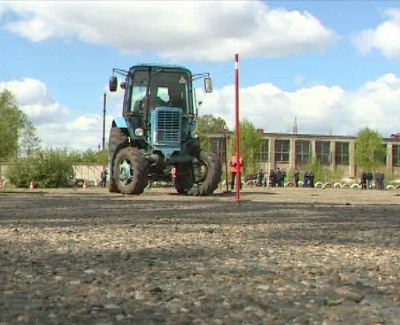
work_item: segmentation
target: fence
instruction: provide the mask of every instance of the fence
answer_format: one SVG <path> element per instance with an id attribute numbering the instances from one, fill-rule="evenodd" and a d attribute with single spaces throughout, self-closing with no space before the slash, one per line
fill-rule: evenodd
<path id="1" fill-rule="evenodd" d="M 101 172 L 103 168 L 103 165 L 99 164 L 75 164 L 73 166 L 75 177 L 78 180 L 83 180 L 87 182 L 91 185 L 97 185 L 101 178 Z M 0 179 L 2 180 L 6 180 L 6 176 L 5 176 L 7 168 L 11 164 L 7 163 L 0 163 Z"/>

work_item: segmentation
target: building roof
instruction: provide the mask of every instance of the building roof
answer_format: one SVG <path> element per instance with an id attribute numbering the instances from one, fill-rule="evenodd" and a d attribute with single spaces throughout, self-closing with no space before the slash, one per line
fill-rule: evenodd
<path id="1" fill-rule="evenodd" d="M 266 138 L 271 137 L 279 139 L 285 138 L 283 139 L 316 139 L 325 140 L 348 141 L 355 140 L 357 136 L 334 135 L 309 134 L 303 134 L 297 133 L 299 134 L 287 133 L 270 133 L 262 132 L 263 137 Z M 386 138 L 381 138 L 386 142 L 400 142 L 400 138 L 395 138 L 390 137 Z M 219 132 L 207 134 L 212 137 L 219 137 L 223 136 L 223 131 Z M 226 132 L 231 136 L 234 133 L 231 131 Z"/>

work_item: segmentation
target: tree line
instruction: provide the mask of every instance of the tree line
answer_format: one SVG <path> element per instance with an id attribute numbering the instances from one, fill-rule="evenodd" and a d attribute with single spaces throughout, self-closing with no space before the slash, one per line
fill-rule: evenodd
<path id="1" fill-rule="evenodd" d="M 96 163 L 106 165 L 108 154 L 107 150 L 95 151 L 89 149 L 83 152 L 77 151 L 72 151 L 67 148 L 53 148 L 49 147 L 45 148 L 41 147 L 41 142 L 36 133 L 36 129 L 25 113 L 19 108 L 14 94 L 7 90 L 0 91 L 0 162 L 6 162 L 10 164 L 5 174 L 11 183 L 18 187 L 27 188 L 31 181 L 35 180 L 35 186 L 39 188 L 49 188 L 66 187 L 70 185 L 70 181 L 74 176 L 73 165 L 79 163 Z"/>
<path id="2" fill-rule="evenodd" d="M 67 148 L 42 148 L 40 140 L 36 134 L 36 129 L 27 116 L 19 107 L 14 94 L 7 90 L 2 90 L 0 94 L 0 161 L 9 162 L 10 166 L 7 170 L 7 176 L 13 184 L 19 187 L 28 187 L 31 180 L 36 178 L 38 187 L 61 187 L 68 186 L 70 178 L 73 177 L 73 164 L 82 163 L 97 163 L 106 166 L 108 162 L 108 150 L 94 151 L 89 149 L 83 152 L 79 151 L 72 151 Z M 365 127 L 359 131 L 356 139 L 355 162 L 357 166 L 366 170 L 375 170 L 381 163 L 385 154 L 382 144 L 382 138 L 377 131 Z M 244 175 L 256 174 L 259 167 L 259 153 L 264 138 L 246 116 L 239 122 L 240 134 L 240 155 L 245 159 Z M 198 116 L 197 124 L 202 148 L 209 151 L 212 149 L 212 139 L 209 135 L 215 133 L 223 133 L 227 122 L 222 118 L 211 115 Z M 226 154 L 228 158 L 236 153 L 235 146 L 236 142 L 234 130 L 227 129 L 230 139 Z M 320 168 L 318 161 L 312 160 L 309 167 L 317 175 Z"/>

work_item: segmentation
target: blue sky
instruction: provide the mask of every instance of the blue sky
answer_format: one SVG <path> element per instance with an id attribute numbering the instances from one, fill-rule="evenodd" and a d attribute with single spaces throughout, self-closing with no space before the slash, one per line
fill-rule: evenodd
<path id="1" fill-rule="evenodd" d="M 206 95 L 199 94 L 203 102 L 200 114 L 212 114 L 224 118 L 232 128 L 234 122 L 234 54 L 239 53 L 240 99 L 240 118 L 246 117 L 258 128 L 263 128 L 265 132 L 290 132 L 296 117 L 298 133 L 317 134 L 355 135 L 360 128 L 367 126 L 377 130 L 384 138 L 400 131 L 400 119 L 398 107 L 400 102 L 400 1 L 315 1 L 63 1 L 0 1 L 0 89 L 9 89 L 15 94 L 20 107 L 35 125 L 43 145 L 82 150 L 96 150 L 102 139 L 102 126 L 103 92 L 107 94 L 107 132 L 112 119 L 120 114 L 121 93 L 111 94 L 107 91 L 107 83 L 113 67 L 125 69 L 137 63 L 150 62 L 174 63 L 186 66 L 196 73 L 210 72 L 213 79 L 214 93 Z"/>

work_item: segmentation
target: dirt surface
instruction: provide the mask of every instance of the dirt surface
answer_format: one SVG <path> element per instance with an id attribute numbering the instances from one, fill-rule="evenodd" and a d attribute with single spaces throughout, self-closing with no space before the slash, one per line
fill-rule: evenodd
<path id="1" fill-rule="evenodd" d="M 172 189 L 149 189 L 139 196 L 127 196 L 109 193 L 104 188 L 65 190 L 0 191 L 0 324 L 145 324 L 230 324 L 400 324 L 400 283 L 399 279 L 400 251 L 400 190 L 386 191 L 346 189 L 245 188 L 237 200 L 234 193 L 223 193 L 219 190 L 211 197 L 189 197 L 177 195 Z"/>

